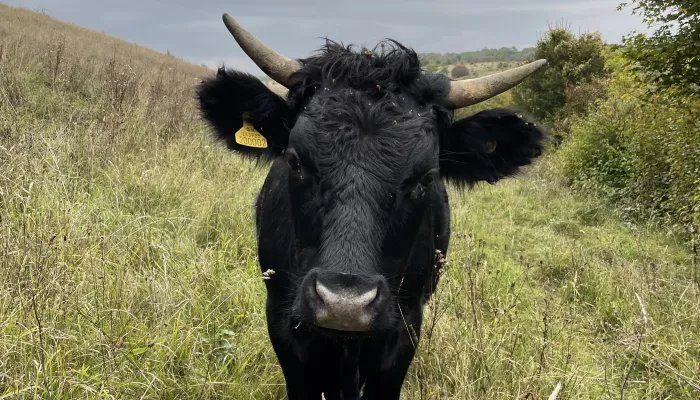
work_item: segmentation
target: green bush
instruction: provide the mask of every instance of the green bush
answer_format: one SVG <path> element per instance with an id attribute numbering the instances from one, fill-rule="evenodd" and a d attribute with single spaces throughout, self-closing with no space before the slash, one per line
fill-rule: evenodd
<path id="1" fill-rule="evenodd" d="M 697 118 L 700 113 L 700 103 L 674 101 L 670 96 L 658 95 L 650 100 L 644 96 L 648 80 L 646 76 L 630 71 L 621 55 L 614 55 L 607 64 L 614 70 L 612 77 L 608 80 L 606 98 L 595 102 L 588 115 L 579 117 L 572 122 L 570 137 L 565 141 L 558 156 L 564 174 L 573 186 L 584 191 L 604 196 L 632 216 L 640 218 L 651 218 L 691 233 L 697 233 L 700 219 L 700 124 Z"/>
<path id="2" fill-rule="evenodd" d="M 433 63 L 429 63 L 425 65 L 425 69 L 429 72 L 434 73 L 436 73 L 440 67 L 437 64 Z"/>
<path id="3" fill-rule="evenodd" d="M 467 77 L 471 74 L 467 66 L 463 64 L 458 64 L 453 67 L 453 68 L 451 72 L 451 76 L 454 78 L 458 78 Z"/>
<path id="4" fill-rule="evenodd" d="M 654 31 L 650 35 L 634 32 L 623 39 L 625 56 L 634 62 L 629 65 L 647 73 L 649 80 L 656 84 L 649 89 L 661 88 L 678 96 L 700 98 L 700 28 L 700 7 L 697 0 L 632 0 L 630 4 L 634 4 L 633 13 L 642 16 L 644 21 Z M 621 8 L 629 4 L 623 3 Z"/>
<path id="5" fill-rule="evenodd" d="M 513 90 L 515 102 L 541 121 L 550 122 L 564 118 L 562 111 L 567 103 L 567 92 L 570 88 L 593 82 L 596 78 L 605 76 L 604 65 L 605 65 L 604 44 L 599 33 L 583 34 L 577 37 L 565 28 L 550 29 L 538 42 L 532 59 L 548 59 L 548 64 L 546 68 L 526 80 Z"/>

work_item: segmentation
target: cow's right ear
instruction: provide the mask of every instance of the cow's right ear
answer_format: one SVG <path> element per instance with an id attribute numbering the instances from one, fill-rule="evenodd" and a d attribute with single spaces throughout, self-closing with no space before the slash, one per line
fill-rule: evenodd
<path id="1" fill-rule="evenodd" d="M 261 81 L 248 73 L 220 68 L 215 77 L 204 80 L 197 88 L 197 95 L 202 116 L 214 129 L 217 138 L 225 141 L 228 148 L 249 156 L 270 158 L 281 154 L 288 144 L 289 130 L 294 124 L 296 116 L 283 98 L 273 92 Z"/>

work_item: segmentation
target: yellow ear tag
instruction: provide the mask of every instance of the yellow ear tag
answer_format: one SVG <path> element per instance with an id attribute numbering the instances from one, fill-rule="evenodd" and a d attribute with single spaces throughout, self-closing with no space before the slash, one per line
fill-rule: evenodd
<path id="1" fill-rule="evenodd" d="M 235 134 L 235 140 L 238 144 L 249 147 L 260 148 L 267 148 L 268 146 L 266 138 L 260 134 L 248 120 L 247 115 L 243 115 L 243 124 L 242 128 L 238 130 Z"/>
<path id="2" fill-rule="evenodd" d="M 488 141 L 487 144 L 487 151 L 488 153 L 492 153 L 496 148 L 497 146 L 497 142 L 495 141 Z"/>

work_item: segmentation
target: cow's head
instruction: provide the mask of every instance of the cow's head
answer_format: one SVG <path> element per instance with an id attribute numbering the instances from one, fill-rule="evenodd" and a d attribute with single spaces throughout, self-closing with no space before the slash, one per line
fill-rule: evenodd
<path id="1" fill-rule="evenodd" d="M 203 115 L 230 149 L 253 157 L 284 160 L 284 186 L 291 210 L 295 248 L 295 270 L 299 276 L 290 300 L 296 318 L 312 325 L 343 331 L 380 331 L 390 329 L 397 320 L 397 299 L 418 295 L 431 275 L 435 250 L 446 251 L 447 238 L 435 238 L 441 224 L 449 224 L 447 200 L 442 178 L 468 186 L 480 181 L 494 182 L 513 174 L 541 153 L 542 132 L 536 126 L 508 110 L 489 110 L 454 122 L 452 110 L 482 101 L 513 87 L 546 63 L 542 60 L 488 77 L 464 81 L 451 81 L 445 76 L 423 72 L 416 53 L 394 41 L 383 42 L 377 49 L 356 51 L 330 41 L 315 55 L 297 62 L 278 54 L 253 37 L 225 14 L 224 22 L 243 49 L 267 75 L 290 90 L 285 98 L 278 96 L 254 76 L 220 68 L 215 78 L 205 81 L 198 90 Z"/>

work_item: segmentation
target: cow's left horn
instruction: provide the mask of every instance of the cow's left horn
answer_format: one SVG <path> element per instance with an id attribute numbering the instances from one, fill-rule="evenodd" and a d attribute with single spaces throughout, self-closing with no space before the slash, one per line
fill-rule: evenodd
<path id="1" fill-rule="evenodd" d="M 278 53 L 264 44 L 247 31 L 232 18 L 224 12 L 223 17 L 223 21 L 229 31 L 243 50 L 262 71 L 271 78 L 288 89 L 291 83 L 291 75 L 301 67 L 300 63 Z"/>
<path id="2" fill-rule="evenodd" d="M 516 86 L 547 63 L 545 59 L 541 59 L 531 63 L 502 72 L 474 79 L 458 81 L 452 81 L 448 98 L 448 106 L 454 109 L 464 107 L 478 103 L 493 97 Z"/>

